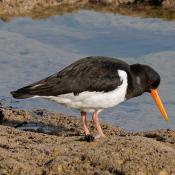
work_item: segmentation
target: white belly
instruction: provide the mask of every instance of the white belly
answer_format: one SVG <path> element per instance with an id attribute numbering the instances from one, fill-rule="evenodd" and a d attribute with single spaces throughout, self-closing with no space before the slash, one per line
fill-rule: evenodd
<path id="1" fill-rule="evenodd" d="M 88 112 L 92 112 L 102 110 L 102 109 L 112 107 L 124 101 L 127 89 L 127 75 L 125 71 L 119 70 L 118 72 L 121 80 L 122 82 L 122 84 L 112 91 L 106 92 L 91 92 L 87 91 L 80 93 L 77 95 L 76 96 L 72 93 L 65 94 L 57 96 L 58 97 L 52 96 L 42 96 L 42 98 L 51 100 L 64 105 L 71 108 L 77 109 L 81 111 Z"/>

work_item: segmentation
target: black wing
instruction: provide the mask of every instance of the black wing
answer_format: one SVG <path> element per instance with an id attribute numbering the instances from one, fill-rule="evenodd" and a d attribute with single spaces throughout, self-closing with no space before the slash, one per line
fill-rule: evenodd
<path id="1" fill-rule="evenodd" d="M 128 73 L 129 68 L 128 64 L 120 60 L 112 58 L 104 57 L 86 57 L 77 61 L 65 68 L 61 71 L 42 80 L 13 92 L 10 93 L 16 98 L 26 98 L 34 95 L 45 96 L 56 96 L 61 94 L 72 93 L 77 96 L 80 92 L 87 91 L 103 91 L 105 92 L 113 90 L 117 87 L 122 83 L 118 74 L 118 69 L 124 70 Z"/>

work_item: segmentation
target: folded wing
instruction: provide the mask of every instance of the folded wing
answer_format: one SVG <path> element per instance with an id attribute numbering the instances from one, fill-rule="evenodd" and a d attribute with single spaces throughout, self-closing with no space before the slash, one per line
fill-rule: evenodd
<path id="1" fill-rule="evenodd" d="M 112 90 L 120 86 L 122 82 L 118 74 L 118 70 L 122 70 L 124 66 L 126 70 L 126 63 L 116 59 L 104 57 L 86 57 L 77 61 L 65 68 L 61 71 L 46 78 L 35 83 L 22 88 L 15 91 L 11 92 L 14 98 L 26 98 L 34 96 L 57 96 L 63 94 L 70 93 L 74 93 L 74 95 L 78 95 L 80 93 L 84 91 L 102 91 L 107 92 Z M 129 70 L 129 66 L 127 64 L 128 68 Z"/>

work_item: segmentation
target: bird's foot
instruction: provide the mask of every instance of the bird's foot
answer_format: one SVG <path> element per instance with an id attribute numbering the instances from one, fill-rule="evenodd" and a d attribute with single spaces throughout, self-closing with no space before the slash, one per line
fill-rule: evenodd
<path id="1" fill-rule="evenodd" d="M 92 142 L 99 139 L 101 140 L 103 138 L 108 138 L 104 135 L 102 136 L 100 135 L 96 135 L 94 138 L 94 136 L 90 134 L 86 134 L 83 138 L 80 139 L 81 141 Z"/>
<path id="2" fill-rule="evenodd" d="M 93 135 L 89 134 L 88 134 L 84 136 L 84 140 L 88 142 L 93 142 L 95 138 L 94 137 Z"/>

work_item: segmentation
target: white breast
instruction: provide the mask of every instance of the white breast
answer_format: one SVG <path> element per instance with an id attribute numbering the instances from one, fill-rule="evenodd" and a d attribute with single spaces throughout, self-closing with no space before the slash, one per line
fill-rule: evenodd
<path id="1" fill-rule="evenodd" d="M 120 79 L 122 82 L 122 84 L 112 91 L 108 92 L 91 92 L 87 91 L 80 93 L 76 96 L 72 93 L 65 94 L 57 96 L 58 97 L 52 96 L 42 96 L 42 98 L 52 100 L 60 104 L 62 104 L 68 107 L 77 109 L 81 111 L 90 112 L 98 111 L 103 109 L 106 108 L 112 107 L 124 101 L 127 89 L 128 82 L 127 79 L 127 74 L 125 71 L 119 70 L 118 71 L 118 72 Z"/>

